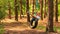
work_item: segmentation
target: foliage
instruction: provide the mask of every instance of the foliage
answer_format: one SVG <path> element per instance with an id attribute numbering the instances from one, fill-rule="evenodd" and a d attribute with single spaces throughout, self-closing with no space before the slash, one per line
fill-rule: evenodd
<path id="1" fill-rule="evenodd" d="M 3 34 L 5 31 L 3 25 L 4 27 L 4 25 L 0 23 L 0 34 Z"/>
<path id="2" fill-rule="evenodd" d="M 15 5 L 14 0 L 4 0 L 0 0 L 0 7 L 1 5 L 3 9 L 6 10 L 8 9 L 8 1 L 10 2 L 12 13 L 14 13 L 14 3 Z M 26 11 L 26 0 L 22 0 L 22 8 L 24 14 Z M 41 11 L 40 10 L 40 5 L 38 1 L 39 0 L 36 0 L 36 7 L 35 11 Z M 20 13 L 20 0 L 17 0 L 18 10 Z M 58 12 L 59 10 L 58 14 L 60 15 L 60 0 L 58 0 Z M 29 10 L 31 13 L 32 9 L 32 4 L 29 4 Z M 49 6 L 47 4 L 49 3 L 47 2 L 48 0 L 45 2 L 47 3 L 46 6 Z M 55 1 L 56 0 L 54 0 L 54 1 Z M 36 10 L 36 9 L 37 9 L 38 10 Z"/>
<path id="3" fill-rule="evenodd" d="M 7 7 L 7 5 L 6 7 L 7 3 L 7 0 L 0 0 L 0 20 L 4 19 L 6 15 L 5 9 L 6 11 Z"/>
<path id="4" fill-rule="evenodd" d="M 4 19 L 6 15 L 6 13 L 4 9 L 4 7 L 3 9 L 1 5 L 0 8 L 0 20 Z"/>
<path id="5" fill-rule="evenodd" d="M 6 15 L 6 12 L 0 11 L 0 20 L 4 19 Z"/>
<path id="6" fill-rule="evenodd" d="M 60 4 L 58 4 L 58 14 L 60 17 Z"/>
<path id="7" fill-rule="evenodd" d="M 36 0 L 36 10 L 40 10 L 40 3 L 39 5 L 38 0 Z"/>

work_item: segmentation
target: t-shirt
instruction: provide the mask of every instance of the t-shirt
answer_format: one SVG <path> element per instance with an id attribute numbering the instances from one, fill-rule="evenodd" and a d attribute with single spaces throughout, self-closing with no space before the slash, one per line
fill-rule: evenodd
<path id="1" fill-rule="evenodd" d="M 36 16 L 37 19 L 40 19 L 40 16 Z"/>
<path id="2" fill-rule="evenodd" d="M 41 19 L 39 18 L 41 17 L 35 14 L 33 15 L 36 16 L 37 19 Z"/>
<path id="3" fill-rule="evenodd" d="M 38 19 L 40 19 L 40 15 L 39 17 L 36 12 L 34 12 L 34 16 Z"/>

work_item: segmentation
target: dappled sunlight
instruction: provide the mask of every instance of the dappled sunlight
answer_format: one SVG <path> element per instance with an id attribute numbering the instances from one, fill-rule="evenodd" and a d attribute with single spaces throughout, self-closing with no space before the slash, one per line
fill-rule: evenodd
<path id="1" fill-rule="evenodd" d="M 56 1 L 58 0 L 47 0 L 49 1 L 45 0 L 0 0 L 0 34 L 2 33 L 5 34 L 60 34 L 60 0 Z"/>

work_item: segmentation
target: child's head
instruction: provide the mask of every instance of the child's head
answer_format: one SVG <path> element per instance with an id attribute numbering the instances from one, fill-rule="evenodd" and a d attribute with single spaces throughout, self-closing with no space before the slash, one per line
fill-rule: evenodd
<path id="1" fill-rule="evenodd" d="M 40 15 L 40 12 L 37 12 L 37 15 Z"/>
<path id="2" fill-rule="evenodd" d="M 37 12 L 37 14 L 40 14 L 40 12 Z"/>

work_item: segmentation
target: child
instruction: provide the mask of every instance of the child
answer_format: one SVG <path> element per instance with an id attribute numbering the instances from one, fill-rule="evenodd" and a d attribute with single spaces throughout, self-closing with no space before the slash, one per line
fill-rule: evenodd
<path id="1" fill-rule="evenodd" d="M 32 16 L 32 19 L 30 23 L 31 23 L 31 26 L 33 26 L 32 28 L 35 28 L 37 26 L 38 22 L 38 21 L 40 18 L 40 13 L 38 12 Z M 35 21 L 35 25 L 34 26 L 33 25 L 33 21 Z"/>

